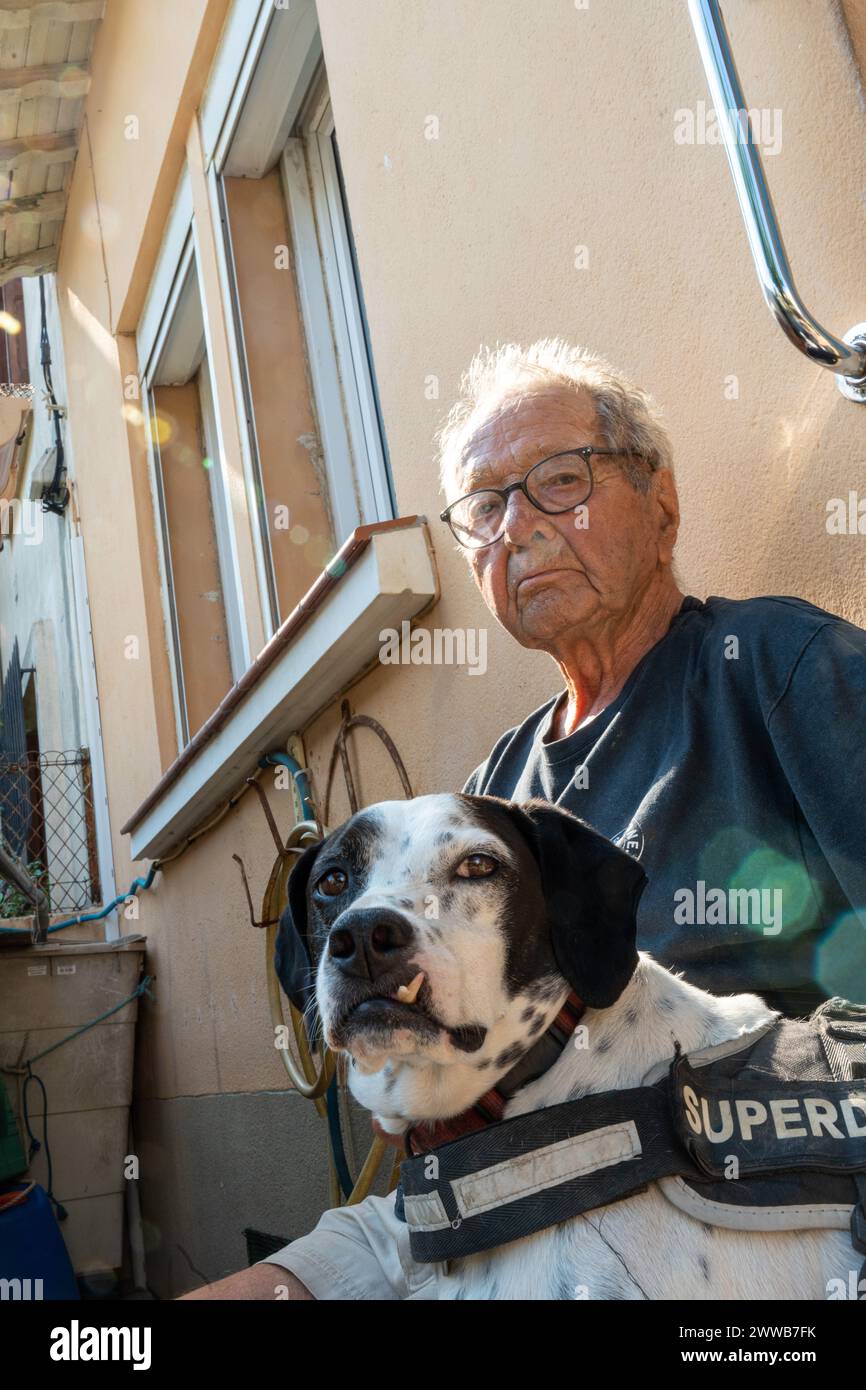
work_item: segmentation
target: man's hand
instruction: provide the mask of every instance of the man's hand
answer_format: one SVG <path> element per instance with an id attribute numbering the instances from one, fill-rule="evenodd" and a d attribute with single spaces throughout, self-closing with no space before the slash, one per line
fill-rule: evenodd
<path id="1" fill-rule="evenodd" d="M 276 1264 L 258 1264 L 181 1296 L 176 1301 L 208 1300 L 212 1299 L 235 1300 L 310 1301 L 316 1298 L 293 1273 Z"/>

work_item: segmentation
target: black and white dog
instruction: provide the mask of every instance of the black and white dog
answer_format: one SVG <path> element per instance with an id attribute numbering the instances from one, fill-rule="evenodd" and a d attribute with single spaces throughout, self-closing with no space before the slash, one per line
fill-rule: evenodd
<path id="1" fill-rule="evenodd" d="M 676 1038 L 685 1054 L 738 1037 L 777 1017 L 759 997 L 750 993 L 721 998 L 697 989 L 635 949 L 635 912 L 646 877 L 638 864 L 574 816 L 540 801 L 517 804 L 490 797 L 443 794 L 372 805 L 304 852 L 290 878 L 288 914 L 293 927 L 283 944 L 293 1003 L 319 1013 L 327 1045 L 351 1054 L 349 1088 L 388 1133 L 462 1114 L 507 1074 L 553 1023 L 572 990 L 584 1003 L 589 1047 L 566 1046 L 547 1070 L 512 1093 L 503 1114 L 509 1117 L 597 1092 L 639 1086 L 656 1066 L 672 1057 Z M 564 1286 L 584 1287 L 592 1299 L 822 1299 L 831 1279 L 847 1280 L 855 1258 L 847 1230 L 741 1231 L 712 1227 L 672 1205 L 654 1182 L 645 1191 L 482 1254 L 455 1261 L 451 1271 L 464 1297 L 484 1299 L 495 1283 L 498 1298 L 557 1298 Z"/>

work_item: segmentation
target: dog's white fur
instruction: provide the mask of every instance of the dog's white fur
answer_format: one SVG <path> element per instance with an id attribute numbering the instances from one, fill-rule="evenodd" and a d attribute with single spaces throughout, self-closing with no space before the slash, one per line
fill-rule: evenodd
<path id="1" fill-rule="evenodd" d="M 647 1191 L 485 1253 L 452 1262 L 443 1295 L 479 1299 L 825 1299 L 831 1279 L 847 1282 L 860 1263 L 846 1230 L 743 1232 L 711 1227 L 672 1206 L 655 1183 Z M 438 1016 L 455 1025 L 471 1018 L 491 1023 L 486 1049 L 464 1060 L 446 1040 L 419 1048 L 409 1029 L 370 1050 L 360 1039 L 354 1044 L 350 1086 L 357 1099 L 376 1114 L 384 1127 L 400 1133 L 410 1120 L 451 1116 L 466 1108 L 508 1068 L 478 1071 L 478 1057 L 500 1055 L 503 1045 L 526 1033 L 518 1021 L 531 995 L 510 999 L 502 991 L 503 942 L 497 930 L 494 902 L 479 894 L 471 921 L 448 920 L 438 938 L 426 926 L 422 905 L 430 886 L 433 834 L 446 811 L 454 826 L 454 799 L 431 795 L 408 803 L 379 803 L 386 829 L 364 892 L 354 906 L 411 901 L 420 944 L 412 959 L 429 975 Z M 505 1111 L 506 1118 L 588 1094 L 640 1085 L 656 1064 L 671 1059 L 675 1038 L 687 1053 L 741 1036 L 777 1016 L 754 994 L 717 997 L 692 986 L 641 952 L 637 970 L 616 1004 L 603 1010 L 587 1009 L 581 1021 L 589 1046 L 567 1046 L 551 1068 L 512 1096 Z M 331 989 L 327 961 L 319 969 L 317 995 L 327 1033 Z M 464 822 L 466 853 L 477 852 L 485 842 L 468 817 Z M 557 1014 L 568 992 L 566 988 L 543 1002 L 546 1026 Z M 487 835 L 490 850 L 501 858 L 507 847 Z"/>

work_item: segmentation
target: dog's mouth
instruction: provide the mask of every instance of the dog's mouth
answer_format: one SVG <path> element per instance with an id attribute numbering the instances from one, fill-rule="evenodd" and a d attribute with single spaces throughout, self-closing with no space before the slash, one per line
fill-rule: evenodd
<path id="1" fill-rule="evenodd" d="M 364 993 L 360 998 L 355 991 L 345 999 L 330 1027 L 333 1035 L 343 1046 L 348 1038 L 368 1029 L 387 1030 L 410 1028 L 428 1034 L 443 1027 L 431 1014 L 428 1009 L 430 990 L 423 971 L 418 971 L 409 982 L 393 986 L 388 992 Z"/>
<path id="2" fill-rule="evenodd" d="M 442 1022 L 431 1009 L 432 991 L 422 969 L 408 983 L 393 988 L 389 994 L 366 994 L 347 998 L 329 1027 L 328 1046 L 336 1048 L 349 1048 L 349 1043 L 365 1034 L 373 1034 L 386 1045 L 386 1037 L 399 1029 L 412 1029 L 420 1042 L 438 1042 L 444 1032 L 458 1052 L 477 1052 L 487 1039 L 488 1028 L 480 1023 L 451 1024 Z"/>
<path id="3" fill-rule="evenodd" d="M 362 1024 L 366 1022 L 378 1024 L 393 1022 L 395 1026 L 411 1026 L 419 1021 L 430 1022 L 427 1015 L 413 1006 L 392 999 L 379 996 L 372 996 L 356 1005 L 344 1016 L 343 1023 Z"/>
<path id="4" fill-rule="evenodd" d="M 432 990 L 424 972 L 417 972 L 408 983 L 389 982 L 389 991 L 375 993 L 367 991 L 360 994 L 357 984 L 343 996 L 328 1029 L 327 1043 L 333 1048 L 351 1050 L 350 1043 L 362 1037 L 368 1042 L 373 1039 L 386 1050 L 388 1037 L 398 1030 L 410 1030 L 416 1033 L 419 1043 L 438 1043 L 444 1033 L 458 1052 L 469 1054 L 477 1052 L 487 1039 L 487 1026 L 480 1024 L 449 1025 L 437 1017 L 432 1008 Z"/>

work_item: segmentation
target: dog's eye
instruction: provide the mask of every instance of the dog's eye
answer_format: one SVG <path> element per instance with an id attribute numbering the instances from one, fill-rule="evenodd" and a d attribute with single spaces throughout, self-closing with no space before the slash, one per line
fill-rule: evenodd
<path id="1" fill-rule="evenodd" d="M 347 885 L 347 876 L 342 870 L 332 869 L 319 880 L 316 885 L 316 891 L 326 896 L 337 896 L 344 892 Z"/>
<path id="2" fill-rule="evenodd" d="M 458 876 L 466 878 L 485 877 L 494 873 L 499 867 L 497 861 L 487 854 L 476 853 L 468 856 L 460 862 L 455 871 Z"/>

